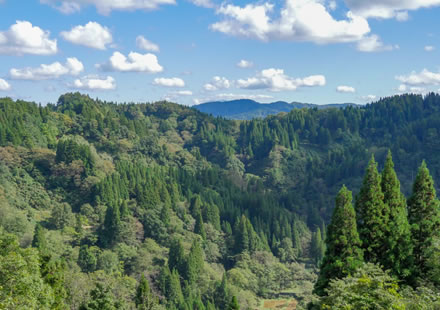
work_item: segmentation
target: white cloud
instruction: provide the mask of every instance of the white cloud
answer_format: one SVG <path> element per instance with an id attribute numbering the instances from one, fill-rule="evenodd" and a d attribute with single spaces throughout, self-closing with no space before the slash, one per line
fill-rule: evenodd
<path id="1" fill-rule="evenodd" d="M 176 92 L 177 95 L 182 96 L 192 96 L 193 94 L 193 92 L 189 90 L 184 90 Z"/>
<path id="2" fill-rule="evenodd" d="M 210 0 L 190 0 L 194 5 L 206 8 L 212 8 L 214 7 L 214 3 Z"/>
<path id="3" fill-rule="evenodd" d="M 357 48 L 359 51 L 366 52 L 390 51 L 394 49 L 398 49 L 400 47 L 398 46 L 384 45 L 379 36 L 372 34 L 374 35 L 367 36 L 360 40 L 357 44 Z"/>
<path id="4" fill-rule="evenodd" d="M 119 52 L 114 52 L 110 58 L 108 63 L 99 66 L 101 69 L 109 71 L 134 72 L 158 73 L 163 71 L 163 67 L 159 64 L 156 55 L 149 53 L 145 54 L 141 54 L 133 52 L 130 52 L 127 57 Z"/>
<path id="5" fill-rule="evenodd" d="M 112 34 L 108 28 L 103 26 L 96 22 L 88 22 L 85 26 L 79 25 L 74 27 L 69 31 L 63 31 L 60 35 L 66 40 L 72 43 L 96 49 L 105 50 L 107 45 L 113 42 Z"/>
<path id="6" fill-rule="evenodd" d="M 286 75 L 282 69 L 278 69 L 270 68 L 261 71 L 257 76 L 246 79 L 239 79 L 236 83 L 239 88 L 248 89 L 269 89 L 273 91 L 282 91 L 295 90 L 299 87 L 308 86 L 308 87 L 319 86 L 323 86 L 326 84 L 326 80 L 325 76 L 321 75 L 314 75 L 303 78 L 293 78 Z"/>
<path id="7" fill-rule="evenodd" d="M 402 12 L 397 12 L 395 17 L 397 21 L 403 22 L 408 20 L 409 19 L 409 15 L 407 11 L 400 11 Z"/>
<path id="8" fill-rule="evenodd" d="M 270 16 L 274 9 L 274 5 L 267 2 L 259 5 L 249 4 L 243 7 L 236 6 L 231 4 L 222 6 L 217 10 L 217 14 L 224 16 L 224 20 L 211 25 L 211 30 L 222 32 L 226 34 L 250 38 L 254 38 L 265 41 L 281 39 L 283 40 L 304 41 L 311 41 L 320 44 L 326 43 L 347 42 L 353 42 L 358 41 L 371 31 L 369 25 L 365 18 L 354 14 L 350 11 L 346 14 L 346 19 L 340 20 L 334 19 L 321 0 L 286 0 L 278 19 L 272 19 Z"/>
<path id="9" fill-rule="evenodd" d="M 6 81 L 5 80 L 0 78 L 0 91 L 7 91 L 11 89 L 11 85 Z"/>
<path id="10" fill-rule="evenodd" d="M 426 88 L 422 87 L 414 86 L 408 87 L 407 85 L 403 84 L 401 84 L 397 89 L 399 94 L 405 93 L 424 94 L 428 93 L 428 91 Z"/>
<path id="11" fill-rule="evenodd" d="M 329 2 L 328 6 L 331 11 L 332 11 L 336 10 L 337 6 L 337 5 L 336 1 L 333 0 Z"/>
<path id="12" fill-rule="evenodd" d="M 429 46 L 425 46 L 424 49 L 425 51 L 430 52 L 435 50 L 435 47 L 433 46 L 427 45 Z"/>
<path id="13" fill-rule="evenodd" d="M 240 60 L 237 64 L 237 67 L 242 68 L 249 68 L 253 67 L 253 63 L 251 61 L 243 60 L 244 59 Z"/>
<path id="14" fill-rule="evenodd" d="M 369 102 L 373 101 L 377 99 L 377 96 L 375 95 L 373 95 L 369 94 L 371 95 L 361 96 L 360 99 L 364 101 L 369 101 Z"/>
<path id="15" fill-rule="evenodd" d="M 62 2 L 57 8 L 58 10 L 64 14 L 70 14 L 78 12 L 82 9 L 81 8 L 79 4 L 74 2 Z"/>
<path id="16" fill-rule="evenodd" d="M 423 69 L 419 74 L 414 71 L 407 75 L 400 75 L 395 77 L 397 80 L 405 84 L 410 85 L 416 86 L 425 85 L 440 85 L 440 73 L 435 73 L 431 72 L 426 69 Z"/>
<path id="17" fill-rule="evenodd" d="M 36 26 L 33 26 L 29 21 L 16 21 L 7 31 L 0 31 L 0 54 L 21 55 L 26 54 L 45 55 L 49 55 L 57 53 L 57 39 L 50 39 L 50 33 Z"/>
<path id="18" fill-rule="evenodd" d="M 356 91 L 354 87 L 347 86 L 343 85 L 339 86 L 337 86 L 336 91 L 342 93 L 355 93 Z"/>
<path id="19" fill-rule="evenodd" d="M 136 44 L 138 48 L 143 50 L 155 52 L 159 52 L 160 50 L 159 46 L 156 44 L 150 41 L 144 37 L 140 35 L 141 36 L 137 36 L 136 40 Z"/>
<path id="20" fill-rule="evenodd" d="M 204 89 L 208 91 L 214 91 L 222 89 L 227 89 L 231 87 L 231 83 L 227 78 L 223 77 L 215 76 L 210 83 L 208 83 L 204 85 Z"/>
<path id="21" fill-rule="evenodd" d="M 116 88 L 116 83 L 113 77 L 109 76 L 105 78 L 101 78 L 97 76 L 92 75 L 88 75 L 74 81 L 72 87 L 80 89 L 95 90 L 112 90 Z"/>
<path id="22" fill-rule="evenodd" d="M 100 14 L 106 15 L 110 14 L 114 10 L 119 11 L 123 11 L 146 10 L 146 11 L 158 9 L 160 5 L 175 4 L 175 0 L 40 0 L 41 3 L 48 4 L 57 9 L 63 13 L 68 14 L 74 13 L 80 11 L 82 7 L 91 5 L 95 6 Z"/>
<path id="23" fill-rule="evenodd" d="M 154 85 L 156 85 L 168 87 L 183 87 L 185 86 L 185 82 L 181 78 L 177 78 L 175 77 L 173 78 L 155 78 L 153 82 Z"/>
<path id="24" fill-rule="evenodd" d="M 406 11 L 411 10 L 416 10 L 422 8 L 427 8 L 436 6 L 440 6 L 440 0 L 367 0 L 345 0 L 345 2 L 350 9 L 356 14 L 368 18 L 372 17 L 375 18 L 381 18 L 385 19 L 392 18 L 402 18 L 402 14 L 404 15 Z"/>
<path id="25" fill-rule="evenodd" d="M 407 86 L 405 84 L 401 84 L 397 89 L 399 93 L 400 92 L 403 93 L 407 91 Z"/>
<path id="26" fill-rule="evenodd" d="M 59 62 L 55 62 L 51 64 L 43 64 L 36 68 L 28 67 L 21 69 L 12 68 L 10 71 L 10 75 L 12 79 L 33 80 L 39 80 L 54 79 L 58 78 L 63 75 L 77 75 L 81 73 L 84 69 L 83 64 L 76 58 L 68 58 L 64 65 Z"/>

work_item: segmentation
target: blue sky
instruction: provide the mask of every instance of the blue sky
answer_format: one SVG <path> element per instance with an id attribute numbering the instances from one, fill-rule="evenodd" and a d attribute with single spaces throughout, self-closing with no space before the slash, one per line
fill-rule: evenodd
<path id="1" fill-rule="evenodd" d="M 343 1 L 321 0 L 281 0 L 277 1 L 213 0 L 0 0 L 0 95 L 46 103 L 55 103 L 60 95 L 66 92 L 79 91 L 102 99 L 123 102 L 150 102 L 165 99 L 188 105 L 214 100 L 249 98 L 262 102 L 270 102 L 279 100 L 307 102 L 319 104 L 346 102 L 365 103 L 386 96 L 405 92 L 423 93 L 440 90 L 440 0 L 347 0 Z"/>

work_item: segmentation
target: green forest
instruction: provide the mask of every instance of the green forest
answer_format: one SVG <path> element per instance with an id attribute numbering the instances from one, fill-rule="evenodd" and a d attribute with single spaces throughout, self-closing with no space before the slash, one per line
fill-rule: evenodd
<path id="1" fill-rule="evenodd" d="M 210 116 L 192 108 L 168 102 L 142 103 L 118 103 L 102 101 L 79 93 L 68 93 L 60 97 L 57 103 L 44 105 L 7 98 L 0 99 L 0 309 L 167 309 L 190 310 L 269 309 L 265 304 L 277 300 L 295 300 L 291 309 L 440 309 L 440 203 L 436 195 L 440 182 L 440 95 L 402 95 L 385 98 L 362 107 L 328 108 L 303 108 L 260 119 L 242 121 Z"/>

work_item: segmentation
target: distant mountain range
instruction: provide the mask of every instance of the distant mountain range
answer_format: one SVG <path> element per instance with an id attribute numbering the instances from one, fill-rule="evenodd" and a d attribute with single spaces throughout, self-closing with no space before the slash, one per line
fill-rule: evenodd
<path id="1" fill-rule="evenodd" d="M 221 116 L 229 119 L 246 120 L 257 118 L 263 118 L 267 116 L 277 114 L 281 112 L 289 112 L 293 109 L 308 108 L 316 108 L 320 109 L 331 108 L 343 108 L 347 106 L 356 106 L 352 103 L 335 104 L 319 105 L 306 103 L 294 102 L 290 103 L 281 101 L 265 104 L 248 99 L 238 99 L 240 100 L 208 102 L 194 106 L 194 108 L 202 112 L 216 116 Z"/>

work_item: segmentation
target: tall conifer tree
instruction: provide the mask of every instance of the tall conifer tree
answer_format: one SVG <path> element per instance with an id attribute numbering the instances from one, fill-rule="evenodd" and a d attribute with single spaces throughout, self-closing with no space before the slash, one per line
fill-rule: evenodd
<path id="1" fill-rule="evenodd" d="M 434 240 L 440 236 L 440 204 L 436 197 L 436 193 L 433 180 L 430 174 L 425 161 L 423 161 L 415 180 L 413 187 L 413 192 L 411 196 L 408 200 L 408 212 L 414 246 L 414 259 L 416 276 L 425 276 L 429 271 L 429 266 L 428 262 L 431 254 Z"/>
<path id="2" fill-rule="evenodd" d="M 153 310 L 156 304 L 156 299 L 152 293 L 148 281 L 142 273 L 142 276 L 139 284 L 136 291 L 135 301 L 137 309 L 146 310 Z"/>
<path id="3" fill-rule="evenodd" d="M 386 240 L 389 231 L 388 226 L 388 215 L 385 211 L 385 205 L 383 201 L 384 197 L 382 192 L 380 175 L 377 169 L 377 165 L 373 155 L 367 167 L 363 182 L 359 193 L 356 198 L 355 208 L 357 217 L 357 226 L 360 238 L 362 240 L 365 260 L 369 262 L 384 264 L 386 253 Z"/>
<path id="4" fill-rule="evenodd" d="M 331 279 L 342 278 L 353 273 L 363 262 L 363 256 L 361 248 L 361 242 L 357 231 L 356 222 L 356 215 L 352 203 L 352 194 L 344 185 L 336 197 L 336 204 L 331 221 L 327 229 L 327 237 L 326 241 L 327 247 L 321 266 L 320 274 L 317 282 L 315 286 L 315 292 L 319 295 L 325 295 L 324 291 Z"/>
<path id="5" fill-rule="evenodd" d="M 387 250 L 384 261 L 381 262 L 385 269 L 392 270 L 393 274 L 401 279 L 406 279 L 411 275 L 412 259 L 412 246 L 410 226 L 408 222 L 406 206 L 406 200 L 400 190 L 400 183 L 395 172 L 391 152 L 388 152 L 384 169 L 382 172 L 381 185 L 384 197 L 385 211 L 389 220 L 388 229 L 389 227 L 388 235 L 386 239 Z"/>

